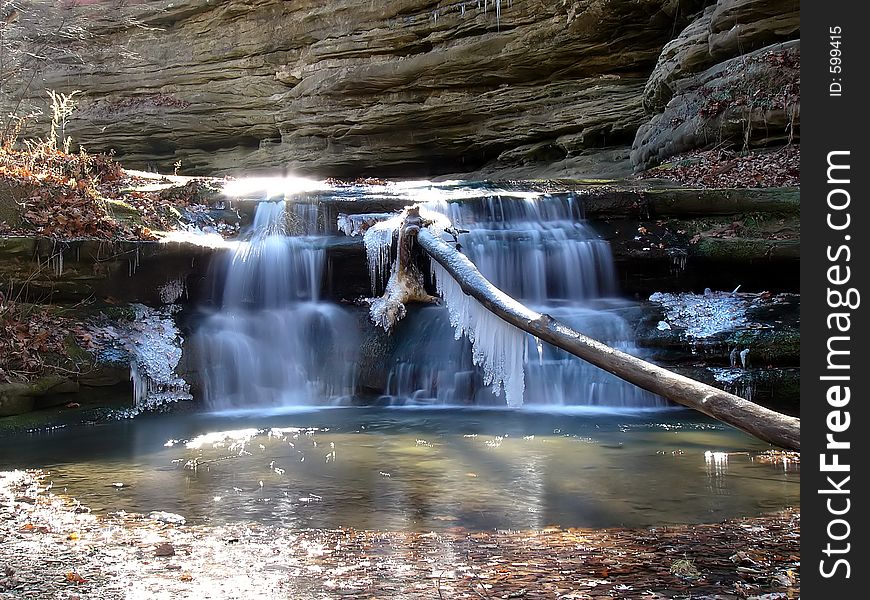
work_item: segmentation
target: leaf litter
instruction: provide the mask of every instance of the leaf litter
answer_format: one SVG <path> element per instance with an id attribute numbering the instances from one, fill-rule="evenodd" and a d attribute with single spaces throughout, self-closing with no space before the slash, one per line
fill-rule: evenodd
<path id="1" fill-rule="evenodd" d="M 219 192 L 220 182 L 211 178 L 190 178 L 162 176 L 125 170 L 111 155 L 86 153 L 70 154 L 43 144 L 28 150 L 18 150 L 6 146 L 0 147 L 0 206 L 0 235 L 38 235 L 60 240 L 89 239 L 154 241 L 160 238 L 160 233 L 207 225 L 224 236 L 238 233 L 238 225 L 221 222 L 210 222 L 208 201 Z"/>

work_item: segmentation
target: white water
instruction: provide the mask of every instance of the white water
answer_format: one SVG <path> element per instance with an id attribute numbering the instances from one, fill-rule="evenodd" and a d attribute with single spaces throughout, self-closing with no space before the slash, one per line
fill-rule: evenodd
<path id="1" fill-rule="evenodd" d="M 426 321 L 417 332 L 433 350 L 423 355 L 408 344 L 400 348 L 398 363 L 389 376 L 387 395 L 395 403 L 499 404 L 580 405 L 623 407 L 662 407 L 666 402 L 581 360 L 525 334 L 498 319 L 465 294 L 437 264 L 432 267 L 436 285 L 447 306 L 455 339 L 465 335 L 471 343 L 470 351 L 461 342 L 447 343 L 445 323 L 431 310 L 420 310 L 415 317 Z M 449 216 L 456 228 L 469 230 L 459 238 L 461 249 L 493 284 L 536 311 L 550 314 L 595 339 L 629 353 L 638 354 L 629 325 L 617 312 L 626 303 L 616 298 L 615 274 L 609 245 L 583 223 L 578 203 L 572 196 L 548 197 L 536 193 L 487 197 L 476 203 L 449 203 L 439 199 L 428 203 L 431 208 Z M 498 399 L 503 388 L 507 399 Z M 480 366 L 476 372 L 468 363 Z"/>
<path id="2" fill-rule="evenodd" d="M 257 410 L 280 411 L 295 406 L 332 404 L 353 395 L 360 333 L 358 319 L 345 309 L 320 299 L 321 278 L 325 269 L 324 238 L 309 235 L 325 230 L 314 203 L 262 202 L 246 240 L 229 245 L 224 265 L 216 271 L 212 304 L 198 328 L 196 342 L 201 363 L 201 389 L 208 405 L 219 411 Z M 636 355 L 632 332 L 619 312 L 630 303 L 618 299 L 610 247 L 583 222 L 579 203 L 570 195 L 550 196 L 542 192 L 485 190 L 456 183 L 405 182 L 329 191 L 354 200 L 356 195 L 426 201 L 423 218 L 444 215 L 457 227 L 469 231 L 459 236 L 460 247 L 492 282 L 536 311 L 548 313 L 607 344 Z M 665 405 L 663 401 L 584 362 L 503 324 L 434 272 L 435 278 L 448 307 L 412 306 L 393 334 L 383 401 L 399 405 L 511 405 L 649 408 Z M 399 219 L 382 220 L 384 214 L 339 215 L 337 225 L 347 235 L 364 235 L 373 297 L 383 292 L 392 271 L 391 252 Z M 294 211 L 287 227 L 290 206 Z"/>
<path id="3" fill-rule="evenodd" d="M 208 312 L 195 337 L 195 346 L 200 365 L 202 395 L 212 409 L 266 408 L 310 404 L 346 397 L 353 393 L 358 336 L 356 320 L 338 305 L 319 301 L 325 254 L 316 237 L 293 237 L 287 235 L 287 204 L 282 202 L 260 202 L 248 239 L 236 245 L 216 274 L 216 307 Z"/>

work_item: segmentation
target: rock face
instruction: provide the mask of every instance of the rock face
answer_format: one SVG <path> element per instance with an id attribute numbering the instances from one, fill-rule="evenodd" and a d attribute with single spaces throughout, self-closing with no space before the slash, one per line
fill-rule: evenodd
<path id="1" fill-rule="evenodd" d="M 78 391 L 78 383 L 64 377 L 56 375 L 48 375 L 31 382 L 25 383 L 0 383 L 0 417 L 10 416 L 30 412 L 41 400 L 54 395 L 67 394 Z M 55 404 L 59 402 L 55 400 Z"/>
<path id="2" fill-rule="evenodd" d="M 653 115 L 651 120 L 638 130 L 630 159 L 637 169 L 648 168 L 675 154 L 724 143 L 743 147 L 768 145 L 793 141 L 799 137 L 800 81 L 799 6 L 787 0 L 720 0 L 707 8 L 673 40 L 666 45 L 644 89 L 644 107 Z"/>
<path id="3" fill-rule="evenodd" d="M 7 54 L 18 60 L 2 85 L 2 112 L 46 104 L 46 88 L 64 92 L 84 90 L 64 132 L 92 151 L 114 149 L 131 166 L 152 162 L 165 170 L 180 159 L 184 173 L 284 168 L 317 175 L 420 175 L 475 170 L 486 164 L 507 167 L 569 160 L 603 147 L 628 145 L 645 117 L 641 99 L 650 69 L 670 36 L 702 2 L 669 0 L 507 0 L 352 2 L 347 1 L 211 0 L 139 1 L 122 2 L 19 2 L 17 12 L 5 15 Z"/>

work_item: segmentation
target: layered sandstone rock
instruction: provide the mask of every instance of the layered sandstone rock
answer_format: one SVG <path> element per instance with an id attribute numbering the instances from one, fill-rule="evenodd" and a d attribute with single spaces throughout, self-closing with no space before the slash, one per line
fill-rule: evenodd
<path id="1" fill-rule="evenodd" d="M 799 138 L 800 110 L 800 86 L 799 5 L 789 0 L 719 0 L 707 8 L 674 39 L 666 44 L 644 90 L 644 106 L 651 115 L 650 121 L 639 129 L 631 155 L 632 163 L 639 169 L 653 166 L 673 155 L 695 149 L 723 145 L 743 147 L 779 144 Z"/>
<path id="2" fill-rule="evenodd" d="M 132 166 L 153 162 L 164 170 L 180 159 L 183 173 L 284 168 L 321 175 L 416 175 L 473 170 L 487 164 L 505 167 L 565 161 L 600 147 L 628 145 L 644 116 L 640 95 L 663 44 L 685 24 L 684 15 L 703 3 L 672 0 L 502 0 L 354 2 L 345 1 L 213 0 L 133 1 L 121 2 L 19 2 L 17 12 L 4 15 L 7 56 L 21 68 L 6 68 L 2 88 L 3 112 L 46 103 L 45 89 L 84 92 L 65 132 L 92 151 L 114 149 Z"/>

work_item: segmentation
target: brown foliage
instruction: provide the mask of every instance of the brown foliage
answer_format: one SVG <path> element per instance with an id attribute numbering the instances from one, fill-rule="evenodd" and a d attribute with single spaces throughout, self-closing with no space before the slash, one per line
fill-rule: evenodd
<path id="1" fill-rule="evenodd" d="M 729 150 L 711 150 L 694 152 L 672 158 L 668 164 L 648 170 L 640 174 L 640 178 L 660 178 L 672 180 L 692 187 L 709 188 L 757 188 L 795 186 L 800 185 L 800 145 L 788 145 L 773 151 L 763 150 L 747 152 L 737 152 Z"/>
<path id="2" fill-rule="evenodd" d="M 107 239 L 126 236 L 128 232 L 112 218 L 98 188 L 98 184 L 118 181 L 122 175 L 120 165 L 107 155 L 68 154 L 41 143 L 25 151 L 8 148 L 0 148 L 0 180 L 15 184 L 20 189 L 28 190 L 27 197 L 16 199 L 22 222 L 21 230 L 5 223 L 0 223 L 0 233 L 37 233 L 59 239 L 70 239 L 86 237 Z"/>
<path id="3" fill-rule="evenodd" d="M 177 207 L 196 207 L 212 189 L 201 180 L 191 180 L 185 184 L 158 191 L 137 191 L 128 189 L 137 185 L 151 184 L 154 180 L 142 181 L 124 171 L 111 155 L 102 154 L 92 155 L 86 153 L 68 154 L 44 144 L 30 144 L 28 150 L 17 150 L 7 146 L 0 148 L 0 180 L 16 190 L 24 190 L 15 197 L 9 194 L 0 195 L 0 215 L 6 215 L 7 221 L 0 220 L 0 235 L 39 235 L 66 240 L 83 238 L 149 240 L 157 239 L 153 231 L 170 231 L 178 228 L 182 218 Z M 137 214 L 133 222 L 116 219 L 110 209 L 110 200 L 120 199 Z"/>
<path id="4" fill-rule="evenodd" d="M 45 362 L 45 354 L 66 355 L 66 342 L 74 325 L 72 321 L 52 313 L 47 308 L 7 301 L 0 293 L 0 382 L 28 380 L 42 375 L 48 367 Z"/>

